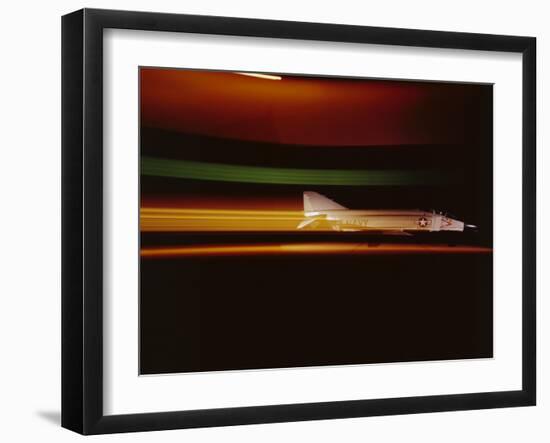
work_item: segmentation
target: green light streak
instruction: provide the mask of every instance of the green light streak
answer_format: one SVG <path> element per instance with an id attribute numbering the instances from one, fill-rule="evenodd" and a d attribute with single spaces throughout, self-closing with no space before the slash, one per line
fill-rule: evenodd
<path id="1" fill-rule="evenodd" d="M 141 157 L 141 174 L 147 176 L 230 182 L 274 184 L 299 185 L 334 185 L 357 186 L 383 186 L 422 185 L 439 183 L 446 181 L 444 176 L 436 171 L 422 170 L 413 171 L 397 170 L 353 170 L 281 168 L 235 165 L 145 157 Z"/>

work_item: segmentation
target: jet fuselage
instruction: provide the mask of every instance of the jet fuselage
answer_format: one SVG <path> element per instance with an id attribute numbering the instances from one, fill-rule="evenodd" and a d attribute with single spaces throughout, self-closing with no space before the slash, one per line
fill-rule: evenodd
<path id="1" fill-rule="evenodd" d="M 305 216 L 309 218 L 311 217 L 320 218 L 328 222 L 334 230 L 351 231 L 367 230 L 382 231 L 464 231 L 464 223 L 439 213 L 419 210 L 325 210 L 323 211 L 314 211 L 306 212 Z"/>

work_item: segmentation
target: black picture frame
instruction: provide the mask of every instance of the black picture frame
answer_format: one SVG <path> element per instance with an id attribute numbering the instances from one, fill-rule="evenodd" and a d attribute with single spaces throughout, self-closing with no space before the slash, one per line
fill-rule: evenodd
<path id="1" fill-rule="evenodd" d="M 523 406 L 536 405 L 536 96 L 536 38 L 526 37 L 386 28 L 221 17 L 84 9 L 64 16 L 62 20 L 62 426 L 82 434 L 95 434 L 309 420 Z M 522 118 L 523 189 L 522 326 L 522 390 L 491 392 L 297 404 L 117 415 L 103 415 L 102 277 L 103 261 L 103 200 L 102 196 L 103 156 L 102 140 L 103 136 L 103 30 L 109 28 L 308 40 L 509 52 L 522 54 L 523 77 Z"/>

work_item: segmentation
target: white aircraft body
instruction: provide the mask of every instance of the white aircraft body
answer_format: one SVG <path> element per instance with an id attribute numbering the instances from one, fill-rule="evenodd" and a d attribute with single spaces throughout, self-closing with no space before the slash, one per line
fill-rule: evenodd
<path id="1" fill-rule="evenodd" d="M 475 229 L 475 225 L 466 225 L 463 221 L 458 220 L 436 211 L 379 209 L 357 210 L 349 209 L 316 192 L 303 192 L 304 208 L 304 220 L 298 225 L 297 229 L 313 228 L 320 224 L 329 225 L 334 231 L 369 231 L 390 234 L 404 234 L 421 231 L 428 232 L 451 231 L 463 232 L 466 227 Z"/>

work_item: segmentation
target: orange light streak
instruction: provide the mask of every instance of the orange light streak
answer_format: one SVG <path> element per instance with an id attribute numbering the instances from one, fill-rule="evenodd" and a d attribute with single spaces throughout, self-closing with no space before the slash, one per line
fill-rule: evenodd
<path id="1" fill-rule="evenodd" d="M 371 245 L 363 243 L 287 243 L 283 244 L 230 245 L 211 245 L 141 248 L 140 255 L 144 258 L 161 258 L 207 256 L 232 256 L 255 255 L 286 255 L 349 254 L 353 255 L 360 254 L 476 254 L 493 252 L 491 248 L 471 246 L 425 245 L 401 244 L 391 244 Z"/>

